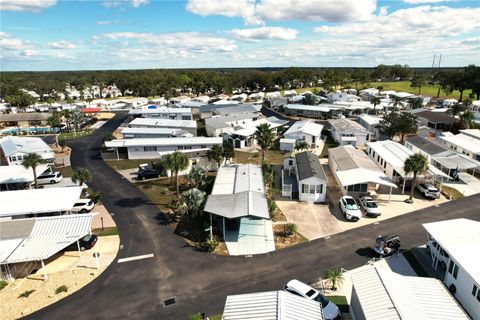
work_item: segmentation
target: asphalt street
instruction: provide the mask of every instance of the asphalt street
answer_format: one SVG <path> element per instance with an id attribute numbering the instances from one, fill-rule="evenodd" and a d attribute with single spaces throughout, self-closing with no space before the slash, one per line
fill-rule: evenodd
<path id="1" fill-rule="evenodd" d="M 406 214 L 380 223 L 355 229 L 335 235 L 328 239 L 320 239 L 271 253 L 252 257 L 236 257 L 220 256 L 198 252 L 187 246 L 183 239 L 173 233 L 159 210 L 142 192 L 103 162 L 99 152 L 104 134 L 111 132 L 121 124 L 127 114 L 119 114 L 90 136 L 69 141 L 72 151 L 72 167 L 86 167 L 92 172 L 93 180 L 88 184 L 94 189 L 101 192 L 105 206 L 111 212 L 120 232 L 121 246 L 117 259 L 154 253 L 154 258 L 112 264 L 104 273 L 86 287 L 58 302 L 26 318 L 33 319 L 186 319 L 188 315 L 197 312 L 205 312 L 210 315 L 222 313 L 226 295 L 260 291 L 281 289 L 288 280 L 295 278 L 308 282 L 316 281 L 328 268 L 337 267 L 351 269 L 360 266 L 370 259 L 365 254 L 379 234 L 396 233 L 400 235 L 403 249 L 423 244 L 427 238 L 420 223 L 463 217 L 480 220 L 480 194 L 438 206 Z M 175 304 L 164 306 L 164 300 L 175 298 Z"/>

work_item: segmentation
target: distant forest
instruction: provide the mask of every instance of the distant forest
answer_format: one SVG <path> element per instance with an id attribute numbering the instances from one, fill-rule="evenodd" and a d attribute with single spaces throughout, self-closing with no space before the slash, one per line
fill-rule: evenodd
<path id="1" fill-rule="evenodd" d="M 374 81 L 393 81 L 404 80 L 412 82 L 412 87 L 430 84 L 438 85 L 445 92 L 456 90 L 462 92 L 469 89 L 478 97 L 480 92 L 480 67 L 472 65 L 461 68 L 444 68 L 432 70 L 431 68 L 412 68 L 406 65 L 382 65 L 372 68 L 302 68 L 296 67 L 280 68 L 180 69 L 158 69 L 136 70 L 28 72 L 0 72 L 0 97 L 7 101 L 21 101 L 23 93 L 19 89 L 33 90 L 41 96 L 47 95 L 54 98 L 58 93 L 64 93 L 67 85 L 73 86 L 80 91 L 95 85 L 101 88 L 115 84 L 123 95 L 144 96 L 173 96 L 183 92 L 192 92 L 197 95 L 208 94 L 230 93 L 239 89 L 246 92 L 263 91 L 304 87 L 320 87 L 329 90 L 340 87 L 359 89 L 367 87 Z"/>

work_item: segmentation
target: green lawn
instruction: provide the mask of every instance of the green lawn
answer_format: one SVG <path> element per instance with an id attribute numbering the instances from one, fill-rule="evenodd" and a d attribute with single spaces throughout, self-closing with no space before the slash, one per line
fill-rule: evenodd
<path id="1" fill-rule="evenodd" d="M 383 86 L 383 90 L 388 90 L 401 91 L 408 92 L 414 94 L 418 94 L 418 88 L 414 88 L 410 87 L 410 82 L 406 81 L 400 81 L 396 82 L 371 82 L 370 87 L 376 88 L 379 86 Z M 421 94 L 424 95 L 435 97 L 437 96 L 438 86 L 426 86 L 422 87 Z M 459 91 L 455 90 L 452 94 L 448 95 L 443 91 L 440 92 L 440 98 L 450 98 L 459 99 L 460 95 Z M 463 94 L 463 98 L 467 98 L 471 92 L 471 90 L 465 90 Z"/>
<path id="2" fill-rule="evenodd" d="M 117 235 L 119 234 L 118 229 L 117 227 L 107 227 L 109 228 L 104 228 L 104 230 L 98 229 L 94 229 L 93 232 L 98 236 L 106 236 Z"/>
<path id="3" fill-rule="evenodd" d="M 462 198 L 464 196 L 462 193 L 455 189 L 444 185 L 442 185 L 441 189 L 442 191 L 450 196 L 450 199 L 454 200 Z"/>
<path id="4" fill-rule="evenodd" d="M 257 153 L 252 153 L 235 150 L 235 156 L 233 160 L 234 163 L 245 164 L 261 164 L 261 150 Z M 265 159 L 267 163 L 275 165 L 279 165 L 283 164 L 283 159 L 286 153 L 282 151 L 275 149 L 271 149 L 266 153 L 266 157 Z"/>
<path id="5" fill-rule="evenodd" d="M 136 159 L 134 160 L 126 159 L 124 160 L 107 160 L 106 163 L 111 167 L 116 170 L 122 170 L 138 168 L 139 163 L 140 164 L 145 164 L 143 163 L 151 164 L 152 160 L 153 159 Z"/>
<path id="6" fill-rule="evenodd" d="M 74 132 L 65 133 L 61 133 L 58 137 L 58 140 L 67 140 L 71 139 L 85 136 L 90 134 L 94 131 L 90 129 L 85 129 L 85 130 Z"/>
<path id="7" fill-rule="evenodd" d="M 143 182 L 135 184 L 142 192 L 146 194 L 148 198 L 164 212 L 170 211 L 170 207 L 175 196 L 174 191 L 170 183 L 170 178 L 161 178 L 161 179 Z"/>

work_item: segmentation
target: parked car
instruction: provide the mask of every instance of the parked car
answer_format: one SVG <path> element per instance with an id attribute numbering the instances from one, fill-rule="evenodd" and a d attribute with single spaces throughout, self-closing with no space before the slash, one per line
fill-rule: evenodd
<path id="1" fill-rule="evenodd" d="M 334 303 L 330 301 L 323 295 L 319 291 L 304 283 L 298 280 L 293 279 L 284 286 L 283 290 L 290 293 L 303 297 L 307 299 L 312 300 L 319 302 L 322 306 L 324 316 L 325 320 L 337 320 L 341 319 L 341 314 L 338 307 Z"/>
<path id="2" fill-rule="evenodd" d="M 37 177 L 37 181 L 39 185 L 46 184 L 54 184 L 60 182 L 63 178 L 62 174 L 59 172 L 47 172 L 49 173 L 44 173 L 40 175 Z"/>
<path id="3" fill-rule="evenodd" d="M 361 196 L 359 199 L 360 206 L 364 209 L 365 213 L 367 216 L 376 217 L 380 216 L 381 214 L 380 208 L 379 208 L 377 203 L 376 202 L 372 197 L 368 196 Z"/>
<path id="4" fill-rule="evenodd" d="M 90 234 L 85 236 L 78 240 L 80 249 L 82 251 L 90 249 L 94 247 L 98 239 L 97 235 L 93 234 Z M 77 242 L 72 243 L 72 244 L 65 248 L 65 251 L 73 251 L 78 250 L 77 243 Z"/>
<path id="5" fill-rule="evenodd" d="M 353 198 L 354 197 L 348 196 L 344 196 L 340 198 L 339 204 L 341 211 L 345 214 L 345 218 L 348 220 L 353 221 L 358 221 L 361 217 L 361 212 L 357 204 Z"/>
<path id="6" fill-rule="evenodd" d="M 158 170 L 151 168 L 147 167 L 149 168 L 140 169 L 137 174 L 137 179 L 139 180 L 143 180 L 153 178 L 157 178 L 160 176 L 160 172 Z"/>
<path id="7" fill-rule="evenodd" d="M 398 235 L 392 234 L 391 235 L 379 236 L 377 238 L 375 244 L 374 250 L 378 257 L 386 257 L 392 255 L 397 252 L 400 248 L 401 244 L 400 243 L 400 238 Z"/>
<path id="8" fill-rule="evenodd" d="M 417 185 L 417 188 L 422 195 L 427 198 L 433 199 L 437 199 L 440 198 L 440 192 L 436 187 L 431 184 L 427 183 L 421 183 Z"/>
<path id="9" fill-rule="evenodd" d="M 91 211 L 94 207 L 94 201 L 91 199 L 79 199 L 74 205 L 72 209 L 72 212 L 82 213 L 86 213 Z"/>

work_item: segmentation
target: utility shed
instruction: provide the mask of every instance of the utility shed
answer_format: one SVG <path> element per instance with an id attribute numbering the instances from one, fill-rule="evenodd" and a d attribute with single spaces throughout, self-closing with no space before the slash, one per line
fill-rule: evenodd
<path id="1" fill-rule="evenodd" d="M 268 292 L 262 292 L 227 296 L 223 313 L 222 320 L 246 320 L 250 319 L 261 320 L 322 320 L 324 319 L 320 303 L 315 301 L 303 298 L 284 291 L 272 291 Z"/>

